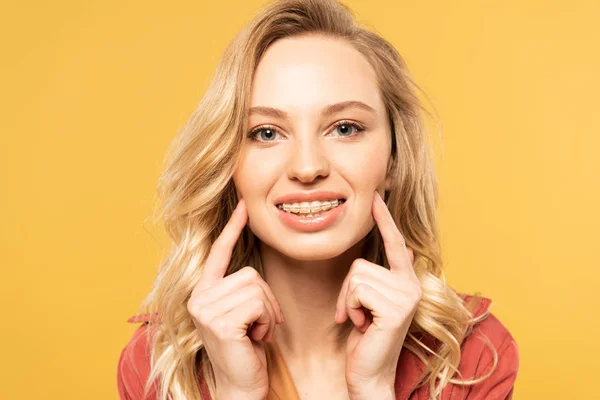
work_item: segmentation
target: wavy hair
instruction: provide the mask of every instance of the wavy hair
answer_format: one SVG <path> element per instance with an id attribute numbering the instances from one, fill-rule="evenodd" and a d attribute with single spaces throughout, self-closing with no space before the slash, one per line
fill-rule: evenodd
<path id="1" fill-rule="evenodd" d="M 418 99 L 417 92 L 425 94 L 413 81 L 403 59 L 389 42 L 359 24 L 350 8 L 335 0 L 281 0 L 269 3 L 238 33 L 225 50 L 206 93 L 170 146 L 157 190 L 158 205 L 154 215 L 163 220 L 165 230 L 172 241 L 171 251 L 161 261 L 153 288 L 142 304 L 143 311 L 161 317 L 152 322 L 151 370 L 146 390 L 156 381 L 158 398 L 204 399 L 198 382 L 204 382 L 211 394 L 215 392 L 214 371 L 186 306 L 193 288 L 198 281 L 212 244 L 223 229 L 238 201 L 232 177 L 237 165 L 246 127 L 251 85 L 258 62 L 269 45 L 282 38 L 310 35 L 347 41 L 367 59 L 376 73 L 391 127 L 392 151 L 388 173 L 395 178 L 384 199 L 407 244 L 415 252 L 414 268 L 422 287 L 422 296 L 403 346 L 417 356 L 426 366 L 418 386 L 428 383 L 431 400 L 438 398 L 446 384 L 471 385 L 487 378 L 497 366 L 497 355 L 494 349 L 494 366 L 487 374 L 477 379 L 458 380 L 452 376 L 458 373 L 462 342 L 476 324 L 486 317 L 488 312 L 475 319 L 472 314 L 481 298 L 476 295 L 468 302 L 447 285 L 444 277 L 436 214 L 438 191 L 427 133 L 421 113 L 430 114 Z M 264 277 L 257 239 L 246 226 L 234 249 L 227 276 L 248 265 L 252 266 Z M 365 239 L 365 259 L 389 268 L 380 234 L 375 226 Z M 436 346 L 427 346 L 423 337 L 433 338 Z"/>

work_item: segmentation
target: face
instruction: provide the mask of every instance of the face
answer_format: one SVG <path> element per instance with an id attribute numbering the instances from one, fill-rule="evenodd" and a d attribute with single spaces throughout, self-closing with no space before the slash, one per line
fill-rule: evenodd
<path id="1" fill-rule="evenodd" d="M 312 37 L 282 39 L 271 45 L 260 60 L 253 80 L 248 124 L 239 166 L 233 176 L 238 196 L 246 200 L 250 229 L 265 244 L 291 258 L 299 260 L 324 260 L 338 256 L 363 239 L 375 225 L 370 209 L 376 189 L 382 196 L 389 185 L 386 174 L 391 152 L 391 137 L 390 128 L 374 70 L 363 55 L 343 40 Z M 283 204 L 300 203 L 298 195 L 304 194 L 314 200 L 318 191 L 334 192 L 320 197 L 339 197 L 346 200 L 342 205 L 328 210 L 314 217 L 321 223 L 310 225 L 303 224 L 298 214 L 286 213 L 278 208 L 281 196 L 292 195 Z"/>

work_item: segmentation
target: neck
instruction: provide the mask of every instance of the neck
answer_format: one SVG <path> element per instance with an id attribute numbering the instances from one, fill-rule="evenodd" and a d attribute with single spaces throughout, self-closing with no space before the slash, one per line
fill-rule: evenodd
<path id="1" fill-rule="evenodd" d="M 333 259 L 304 261 L 292 259 L 261 242 L 260 250 L 265 280 L 269 285 L 280 304 L 285 317 L 285 323 L 276 326 L 275 340 L 283 353 L 297 360 L 302 358 L 306 362 L 316 362 L 345 353 L 346 340 L 353 324 L 349 319 L 343 324 L 336 324 L 334 318 L 338 296 L 343 282 L 354 260 L 363 255 L 363 240 Z"/>

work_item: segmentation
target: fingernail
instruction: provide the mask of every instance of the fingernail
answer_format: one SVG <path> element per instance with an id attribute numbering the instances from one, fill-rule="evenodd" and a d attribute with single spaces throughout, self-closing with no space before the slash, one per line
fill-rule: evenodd
<path id="1" fill-rule="evenodd" d="M 244 200 L 245 199 L 240 199 L 237 204 L 235 208 L 235 210 L 238 210 L 239 209 L 241 204 Z"/>
<path id="2" fill-rule="evenodd" d="M 339 313 L 336 309 L 334 320 L 335 318 L 336 323 L 339 316 Z"/>
<path id="3" fill-rule="evenodd" d="M 378 191 L 374 192 L 376 193 L 377 201 L 382 202 L 383 202 L 383 200 L 381 196 Z"/>

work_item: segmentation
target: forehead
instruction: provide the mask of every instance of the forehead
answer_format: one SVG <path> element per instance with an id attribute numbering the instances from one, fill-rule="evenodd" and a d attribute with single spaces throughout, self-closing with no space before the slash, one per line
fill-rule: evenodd
<path id="1" fill-rule="evenodd" d="M 252 85 L 251 106 L 269 106 L 283 109 L 291 113 L 315 111 L 326 105 L 349 100 L 359 100 L 377 109 L 383 108 L 375 72 L 365 57 L 345 40 L 341 39 L 311 36 L 298 38 L 288 38 L 277 41 L 266 50 L 257 67 Z"/>

